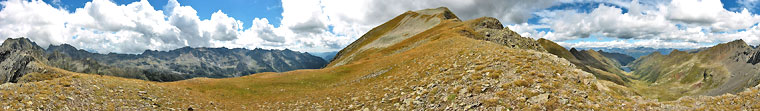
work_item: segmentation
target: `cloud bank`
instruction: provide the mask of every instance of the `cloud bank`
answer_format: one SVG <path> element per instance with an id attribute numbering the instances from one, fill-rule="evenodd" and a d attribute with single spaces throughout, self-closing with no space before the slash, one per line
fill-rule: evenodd
<path id="1" fill-rule="evenodd" d="M 723 4 L 717 0 L 674 0 L 666 2 L 640 2 L 636 0 L 618 4 L 600 4 L 588 12 L 581 11 L 577 9 L 544 10 L 533 13 L 540 18 L 538 24 L 516 24 L 507 26 L 516 30 L 523 35 L 538 38 L 545 38 L 562 42 L 563 46 L 570 47 L 599 47 L 603 46 L 628 48 L 641 46 L 659 48 L 696 48 L 719 43 L 742 39 L 753 45 L 760 44 L 760 34 L 757 25 L 760 20 L 760 15 L 751 13 L 746 8 L 738 12 L 734 12 L 723 8 Z M 561 41 L 593 37 L 596 36 L 620 39 L 616 41 L 597 42 L 593 41 L 573 42 L 563 42 Z M 543 28 L 549 30 L 536 31 Z"/>

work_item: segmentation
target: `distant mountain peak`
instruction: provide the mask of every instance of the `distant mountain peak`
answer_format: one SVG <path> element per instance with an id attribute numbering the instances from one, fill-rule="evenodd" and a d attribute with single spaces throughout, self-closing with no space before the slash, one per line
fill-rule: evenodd
<path id="1" fill-rule="evenodd" d="M 384 23 L 383 24 L 372 29 L 347 46 L 338 53 L 328 67 L 338 66 L 350 63 L 350 62 L 361 59 L 363 57 L 355 57 L 358 55 L 364 55 L 377 52 L 375 51 L 367 51 L 373 49 L 381 49 L 400 44 L 404 44 L 404 40 L 411 38 L 416 35 L 424 32 L 446 22 L 453 21 L 461 21 L 458 17 L 451 12 L 447 7 L 440 7 L 439 8 L 419 10 L 415 11 L 408 11 L 395 17 L 389 21 Z"/>
<path id="2" fill-rule="evenodd" d="M 48 49 L 61 50 L 74 51 L 78 49 L 76 48 L 75 47 L 68 44 L 52 45 L 52 44 L 48 46 Z"/>
<path id="3" fill-rule="evenodd" d="M 43 49 L 27 38 L 21 37 L 19 38 L 9 38 L 4 41 L 0 47 L 2 47 L 2 49 L 12 49 L 27 50 L 31 49 L 32 50 L 39 50 Z"/>
<path id="4" fill-rule="evenodd" d="M 42 55 L 44 52 L 42 48 L 38 46 L 33 42 L 26 38 L 20 37 L 22 38 L 9 38 L 4 41 L 0 47 L 0 62 L 3 66 L 0 69 L 0 84 L 8 82 L 17 82 L 18 78 L 19 78 L 28 73 L 34 72 L 38 72 L 42 71 L 44 67 L 42 67 L 37 64 L 40 60 L 44 62 Z"/>
<path id="5" fill-rule="evenodd" d="M 459 19 L 457 16 L 446 7 L 437 7 L 439 8 L 426 9 L 415 11 L 412 12 L 418 13 L 424 15 L 432 15 L 440 17 L 438 18 L 449 19 Z"/>
<path id="6" fill-rule="evenodd" d="M 729 42 L 729 44 L 733 43 L 742 44 L 746 44 L 746 42 L 742 39 L 737 39 L 739 40 L 735 40 L 731 42 Z"/>
<path id="7" fill-rule="evenodd" d="M 571 48 L 569 51 L 572 53 L 573 52 L 577 52 L 579 51 L 575 48 Z"/>
<path id="8" fill-rule="evenodd" d="M 374 28 L 363 35 L 358 39 L 340 51 L 335 57 L 328 67 L 334 67 L 344 65 L 354 61 L 381 57 L 396 54 L 436 39 L 444 37 L 465 37 L 490 42 L 517 49 L 530 49 L 538 51 L 545 52 L 538 42 L 530 38 L 521 36 L 516 32 L 504 27 L 497 18 L 489 17 L 484 17 L 463 21 L 460 19 L 446 7 L 440 7 L 438 8 L 428 9 L 413 11 L 408 11 L 379 26 Z M 380 54 L 380 56 L 368 56 L 366 55 Z"/>
<path id="9" fill-rule="evenodd" d="M 737 39 L 739 40 L 736 40 L 726 43 L 723 44 L 726 45 L 737 47 L 749 47 L 749 45 L 742 39 Z"/>

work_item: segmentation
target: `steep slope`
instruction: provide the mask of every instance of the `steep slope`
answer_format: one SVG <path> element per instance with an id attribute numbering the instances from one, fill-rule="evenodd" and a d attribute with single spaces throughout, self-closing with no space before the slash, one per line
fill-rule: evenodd
<path id="1" fill-rule="evenodd" d="M 445 7 L 438 8 L 415 11 L 409 11 L 402 14 L 381 25 L 374 28 L 352 43 L 340 51 L 330 63 L 327 67 L 332 67 L 344 65 L 353 61 L 364 59 L 372 59 L 366 57 L 370 54 L 377 54 L 386 55 L 394 52 L 379 52 L 378 49 L 382 49 L 399 43 L 407 39 L 446 21 L 460 21 L 458 17 Z"/>
<path id="2" fill-rule="evenodd" d="M 578 61 L 578 59 L 571 53 L 566 49 L 558 44 L 550 40 L 544 39 L 545 38 L 541 38 L 537 40 L 540 44 L 546 51 L 559 57 L 567 59 L 569 61 Z"/>
<path id="3" fill-rule="evenodd" d="M 569 51 L 580 61 L 582 65 L 583 63 L 587 69 L 588 67 L 589 72 L 600 75 L 600 78 L 605 80 L 609 79 L 618 84 L 623 85 L 630 81 L 626 75 L 625 71 L 620 69 L 621 65 L 617 62 L 604 56 L 597 52 L 593 50 L 588 50 L 578 51 L 573 48 Z"/>
<path id="4" fill-rule="evenodd" d="M 621 70 L 620 67 L 621 67 L 620 63 L 613 59 L 608 58 L 600 53 L 593 50 L 588 50 L 578 51 L 577 49 L 573 48 L 568 51 L 563 47 L 552 41 L 542 38 L 537 41 L 542 47 L 550 53 L 558 56 L 562 58 L 566 59 L 572 63 L 578 68 L 582 70 L 593 74 L 598 78 L 602 80 L 612 81 L 613 82 L 620 85 L 625 85 L 630 81 L 626 75 L 625 71 Z"/>
<path id="5" fill-rule="evenodd" d="M 43 49 L 38 46 L 34 43 L 25 38 L 9 38 L 0 45 L 0 84 L 4 83 L 11 82 L 15 83 L 21 77 L 28 73 L 35 72 L 44 72 L 45 70 L 40 66 L 46 61 L 41 57 L 43 54 Z"/>
<path id="6" fill-rule="evenodd" d="M 738 40 L 727 43 L 719 44 L 715 46 L 691 53 L 675 50 L 666 55 L 655 53 L 643 57 L 633 62 L 632 66 L 634 70 L 634 74 L 641 80 L 651 83 L 655 86 L 672 87 L 667 90 L 679 92 L 669 92 L 674 94 L 670 94 L 673 99 L 686 95 L 719 95 L 727 93 L 737 93 L 742 91 L 746 88 L 756 86 L 760 80 L 760 66 L 752 64 L 752 58 L 757 56 L 758 49 L 753 48 L 748 45 L 742 40 Z"/>
<path id="7" fill-rule="evenodd" d="M 406 51 L 420 44 L 427 43 L 431 39 L 442 35 L 429 32 L 431 28 L 438 28 L 441 24 L 449 22 L 461 22 L 456 25 L 465 25 L 464 28 L 459 29 L 458 32 L 466 37 L 488 41 L 514 48 L 530 49 L 534 50 L 545 51 L 536 41 L 530 38 L 522 37 L 515 32 L 503 27 L 503 26 L 497 19 L 490 17 L 483 17 L 463 22 L 446 7 L 441 7 L 433 9 L 428 9 L 416 11 L 408 11 L 381 25 L 374 28 L 352 43 L 338 53 L 328 67 L 333 67 L 347 64 L 357 60 L 378 58 Z M 409 44 L 402 46 L 397 44 Z M 392 46 L 401 46 L 399 47 L 390 47 Z"/>

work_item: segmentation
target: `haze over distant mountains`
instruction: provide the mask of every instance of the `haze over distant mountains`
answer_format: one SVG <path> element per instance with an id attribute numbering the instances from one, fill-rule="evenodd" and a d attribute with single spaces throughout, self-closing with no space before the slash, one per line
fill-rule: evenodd
<path id="1" fill-rule="evenodd" d="M 648 55 L 655 52 L 658 52 L 662 54 L 669 54 L 671 51 L 676 50 L 683 50 L 681 51 L 687 50 L 691 50 L 696 49 L 701 47 L 695 47 L 691 49 L 685 49 L 665 48 L 657 48 L 641 47 L 637 47 L 635 48 L 577 48 L 575 49 L 585 50 L 589 50 L 589 49 L 602 51 L 609 52 L 624 54 L 635 58 L 639 58 L 639 57 Z"/>

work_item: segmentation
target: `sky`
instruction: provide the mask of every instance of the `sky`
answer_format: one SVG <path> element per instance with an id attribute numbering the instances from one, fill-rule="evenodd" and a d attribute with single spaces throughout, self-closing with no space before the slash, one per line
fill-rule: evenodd
<path id="1" fill-rule="evenodd" d="M 97 0 L 1 0 L 0 5 L 0 39 L 26 37 L 44 48 L 50 45 L 70 44 L 78 48 L 97 53 L 126 53 L 137 54 L 147 50 L 156 50 L 165 51 L 188 46 L 193 47 L 208 47 L 284 49 L 306 52 L 319 52 L 338 51 L 349 44 L 374 27 L 381 24 L 406 11 L 440 7 L 448 7 L 459 17 L 464 20 L 487 16 L 497 18 L 507 27 L 525 36 L 536 39 L 541 38 L 552 40 L 565 47 L 592 48 L 606 47 L 613 48 L 630 48 L 641 47 L 664 48 L 699 48 L 740 39 L 752 45 L 760 45 L 760 11 L 759 0 L 737 0 L 733 1 L 703 0 L 280 0 Z"/>

